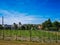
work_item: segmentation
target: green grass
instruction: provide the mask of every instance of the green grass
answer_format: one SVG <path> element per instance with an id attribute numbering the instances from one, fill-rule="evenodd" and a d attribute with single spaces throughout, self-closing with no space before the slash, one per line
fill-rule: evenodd
<path id="1" fill-rule="evenodd" d="M 48 32 L 50 31 L 46 32 L 48 31 L 36 30 L 31 30 L 31 36 L 33 37 L 37 37 L 45 39 L 52 39 L 56 40 L 58 38 L 59 41 L 60 39 L 60 35 L 57 34 L 58 32 L 57 33 L 55 32 Z M 2 35 L 4 31 L 4 35 L 7 36 L 11 36 L 15 35 L 20 36 L 30 37 L 30 30 L 0 30 L 0 35 Z M 60 33 L 60 32 L 59 32 L 59 33 Z"/>

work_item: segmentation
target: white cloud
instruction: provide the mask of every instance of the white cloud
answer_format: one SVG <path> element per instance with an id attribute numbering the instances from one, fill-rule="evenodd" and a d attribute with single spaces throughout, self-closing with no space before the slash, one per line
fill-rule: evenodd
<path id="1" fill-rule="evenodd" d="M 16 23 L 21 22 L 22 24 L 29 23 L 40 23 L 46 20 L 45 18 L 41 18 L 40 16 L 40 18 L 36 18 L 36 16 L 30 15 L 29 15 L 26 13 L 22 13 L 15 11 L 10 11 L 4 10 L 0 10 L 0 15 L 1 13 L 4 17 L 4 23 L 7 24 L 13 24 L 15 22 Z M 0 16 L 0 21 L 1 21 L 1 17 Z M 0 23 L 1 23 L 1 22 L 0 22 Z"/>
<path id="2" fill-rule="evenodd" d="M 0 13 L 4 16 L 5 20 L 4 18 L 4 23 L 11 24 L 15 22 L 16 23 L 20 22 L 25 23 L 31 23 L 32 19 L 33 20 L 35 19 L 31 16 L 26 16 L 29 14 L 25 13 L 22 13 L 14 11 L 1 10 L 0 9 Z M 0 20 L 1 20 L 1 19 L 0 18 Z"/>

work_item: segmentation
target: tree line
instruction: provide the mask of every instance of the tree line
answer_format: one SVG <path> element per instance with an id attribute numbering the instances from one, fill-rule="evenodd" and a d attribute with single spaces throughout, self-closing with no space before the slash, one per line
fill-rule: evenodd
<path id="1" fill-rule="evenodd" d="M 56 31 L 59 31 L 60 29 L 60 22 L 57 21 L 51 22 L 51 20 L 49 19 L 44 22 L 42 24 L 44 30 Z"/>
<path id="2" fill-rule="evenodd" d="M 3 29 L 1 30 L 6 29 L 17 30 L 37 30 L 38 29 L 37 26 L 39 25 L 35 24 L 21 24 L 21 22 L 17 23 L 19 24 L 14 23 L 11 25 L 7 25 L 7 24 L 4 26 L 3 27 L 0 23 L 0 29 Z"/>
<path id="3" fill-rule="evenodd" d="M 53 22 L 49 19 L 47 20 L 41 24 L 21 24 L 21 22 L 17 23 L 19 24 L 13 23 L 13 25 L 8 25 L 4 26 L 0 24 L 0 29 L 7 29 L 20 30 L 39 30 L 38 26 L 42 25 L 40 26 L 42 26 L 41 30 L 45 30 L 54 31 L 59 31 L 60 29 L 60 22 L 56 21 Z"/>

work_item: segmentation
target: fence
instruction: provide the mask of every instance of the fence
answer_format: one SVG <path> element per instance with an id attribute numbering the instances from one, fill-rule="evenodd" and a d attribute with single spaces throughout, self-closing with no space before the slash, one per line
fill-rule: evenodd
<path id="1" fill-rule="evenodd" d="M 23 41 L 27 41 L 40 42 L 60 42 L 60 32 L 53 31 L 49 31 L 37 30 L 0 30 L 0 40 L 10 40 Z"/>

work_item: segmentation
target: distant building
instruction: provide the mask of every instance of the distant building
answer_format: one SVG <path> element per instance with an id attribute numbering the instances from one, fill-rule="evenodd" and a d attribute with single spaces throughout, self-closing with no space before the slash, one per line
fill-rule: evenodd
<path id="1" fill-rule="evenodd" d="M 4 27 L 11 27 L 13 25 L 6 25 L 8 24 L 4 25 Z"/>
<path id="2" fill-rule="evenodd" d="M 43 28 L 42 25 L 38 25 L 38 29 L 41 30 Z"/>
<path id="3" fill-rule="evenodd" d="M 5 24 L 4 27 L 6 29 L 11 29 L 12 25 L 9 25 Z"/>

